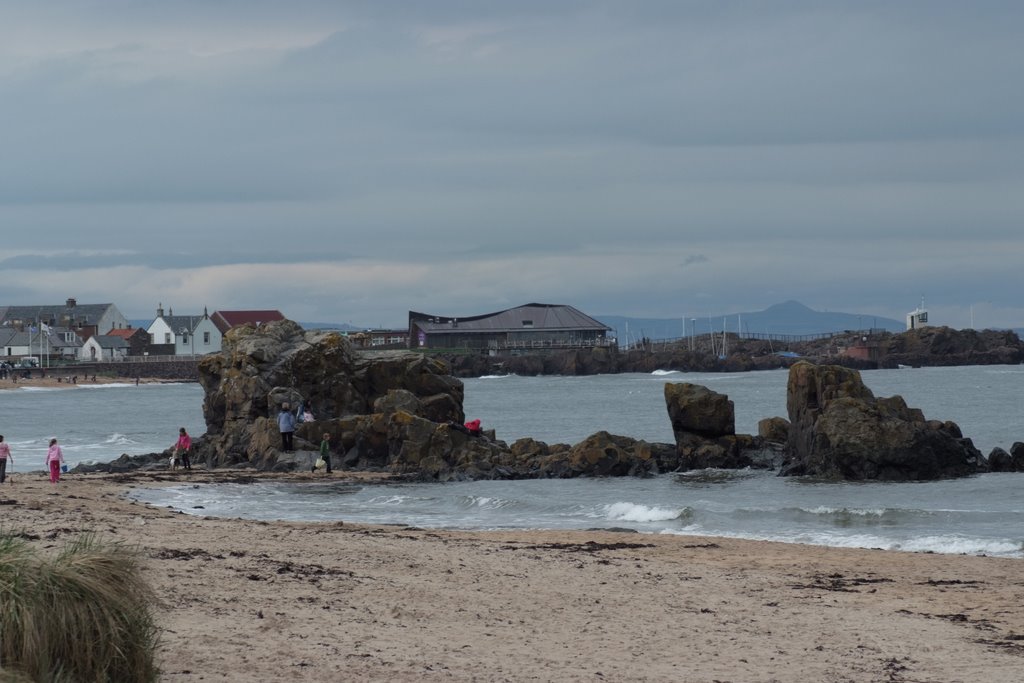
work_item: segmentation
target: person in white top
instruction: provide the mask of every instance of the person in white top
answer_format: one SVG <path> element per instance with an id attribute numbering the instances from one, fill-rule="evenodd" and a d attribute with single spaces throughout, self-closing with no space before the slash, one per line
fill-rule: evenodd
<path id="1" fill-rule="evenodd" d="M 8 459 L 13 463 L 14 459 L 10 452 L 9 445 L 4 440 L 3 435 L 0 435 L 0 484 L 5 482 L 7 475 L 7 465 Z"/>

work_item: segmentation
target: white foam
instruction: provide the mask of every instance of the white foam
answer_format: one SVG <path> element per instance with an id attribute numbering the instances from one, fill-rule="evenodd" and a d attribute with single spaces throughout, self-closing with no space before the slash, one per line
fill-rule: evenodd
<path id="1" fill-rule="evenodd" d="M 879 549 L 891 551 L 914 552 L 927 552 L 939 554 L 984 555 L 1004 557 L 1024 558 L 1024 543 L 1009 540 L 977 539 L 949 536 L 931 536 L 899 540 L 867 534 L 839 535 L 828 533 L 803 533 L 797 534 L 732 532 L 721 530 L 710 531 L 694 525 L 679 529 L 663 529 L 658 533 L 672 535 L 689 535 L 709 537 L 716 536 L 749 540 L 764 541 L 843 548 Z"/>
<path id="2" fill-rule="evenodd" d="M 681 374 L 680 371 L 674 370 L 665 370 L 659 369 L 651 372 L 652 375 L 659 376 L 663 376 L 677 374 Z"/>
<path id="3" fill-rule="evenodd" d="M 688 511 L 684 508 L 679 509 L 660 508 L 626 502 L 618 502 L 604 507 L 607 519 L 616 521 L 639 522 L 667 521 L 680 518 Z"/>
<path id="4" fill-rule="evenodd" d="M 886 509 L 835 508 L 826 506 L 819 506 L 812 508 L 799 508 L 801 512 L 812 514 L 823 515 L 844 514 L 856 516 L 871 517 L 881 517 L 886 513 Z"/>
<path id="5" fill-rule="evenodd" d="M 136 443 L 125 435 L 118 433 L 114 433 L 105 440 L 104 445 L 130 445 Z"/>

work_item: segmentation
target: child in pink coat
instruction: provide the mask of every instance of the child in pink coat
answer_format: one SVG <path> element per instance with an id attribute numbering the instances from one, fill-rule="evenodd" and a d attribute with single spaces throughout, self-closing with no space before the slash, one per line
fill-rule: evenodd
<path id="1" fill-rule="evenodd" d="M 51 438 L 46 460 L 49 470 L 51 483 L 55 485 L 59 480 L 62 466 L 64 462 L 63 455 L 56 438 Z"/>

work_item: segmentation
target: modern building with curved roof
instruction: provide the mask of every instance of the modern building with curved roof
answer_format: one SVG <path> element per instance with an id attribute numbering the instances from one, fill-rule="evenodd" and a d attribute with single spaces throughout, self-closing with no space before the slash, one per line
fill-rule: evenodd
<path id="1" fill-rule="evenodd" d="M 529 349 L 534 350 L 607 346 L 616 343 L 607 334 L 613 329 L 569 305 L 532 303 L 493 313 L 464 317 L 443 316 L 409 311 L 409 339 L 411 348 L 465 348 L 496 351 L 502 350 Z"/>

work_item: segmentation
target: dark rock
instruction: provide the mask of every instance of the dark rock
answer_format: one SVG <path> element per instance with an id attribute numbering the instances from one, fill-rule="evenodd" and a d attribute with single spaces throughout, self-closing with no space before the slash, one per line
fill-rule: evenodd
<path id="1" fill-rule="evenodd" d="M 858 371 L 837 366 L 818 366 L 801 361 L 790 369 L 787 391 L 787 407 L 791 424 L 788 443 L 788 458 L 782 474 L 808 474 L 840 479 L 861 480 L 923 480 L 969 475 L 987 469 L 984 459 L 969 439 L 964 439 L 956 423 L 925 420 L 920 410 L 907 407 L 902 397 L 876 398 L 862 382 Z"/>
<path id="2" fill-rule="evenodd" d="M 1024 472 L 1024 443 L 1020 442 L 1015 442 L 1011 447 L 1010 452 L 998 447 L 994 448 L 988 457 L 988 463 L 992 472 Z"/>
<path id="3" fill-rule="evenodd" d="M 280 443 L 276 417 L 280 404 L 304 402 L 318 418 L 315 422 L 300 424 L 296 430 L 296 449 L 316 449 L 325 430 L 347 449 L 356 447 L 360 461 L 383 463 L 387 456 L 385 417 L 340 424 L 346 417 L 372 415 L 378 399 L 384 411 L 410 407 L 431 421 L 462 421 L 463 383 L 449 374 L 446 363 L 411 352 L 355 353 L 346 337 L 336 332 L 306 332 L 294 322 L 285 320 L 258 326 L 243 326 L 230 330 L 224 339 L 222 353 L 205 357 L 199 364 L 199 378 L 205 392 L 203 410 L 207 426 L 206 441 L 196 452 L 210 467 L 248 463 L 264 470 L 275 466 Z M 346 433 L 345 426 L 360 428 Z"/>
<path id="4" fill-rule="evenodd" d="M 735 414 L 733 402 L 726 396 L 713 391 L 703 386 L 687 383 L 665 383 L 664 393 L 669 416 L 677 442 L 682 435 L 694 435 L 713 438 L 735 434 Z"/>
<path id="5" fill-rule="evenodd" d="M 758 434 L 765 442 L 776 444 L 784 444 L 788 441 L 790 425 L 789 421 L 780 417 L 764 418 L 758 422 Z"/>
<path id="6" fill-rule="evenodd" d="M 1010 452 L 1014 468 L 1014 471 L 1020 472 L 1024 472 L 1024 442 L 1015 442 L 1011 447 Z"/>
<path id="7" fill-rule="evenodd" d="M 1016 471 L 1012 457 L 1007 451 L 999 447 L 995 447 L 988 456 L 987 460 L 990 471 L 995 472 L 1011 472 Z"/>

